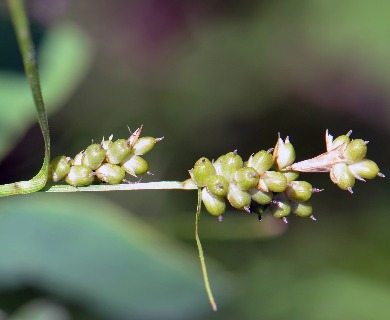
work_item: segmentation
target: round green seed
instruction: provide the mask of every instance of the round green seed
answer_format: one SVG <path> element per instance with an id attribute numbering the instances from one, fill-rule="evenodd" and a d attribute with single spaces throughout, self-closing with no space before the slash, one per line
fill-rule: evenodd
<path id="1" fill-rule="evenodd" d="M 352 174 L 358 179 L 372 179 L 379 175 L 379 168 L 375 162 L 371 160 L 367 159 L 363 159 L 353 164 L 348 166 Z"/>
<path id="2" fill-rule="evenodd" d="M 59 156 L 50 161 L 49 168 L 48 178 L 50 181 L 57 182 L 65 178 L 66 176 L 69 172 L 71 167 L 70 163 L 71 159 L 64 156 Z"/>
<path id="3" fill-rule="evenodd" d="M 292 201 L 291 204 L 291 208 L 292 212 L 298 216 L 303 217 L 310 217 L 312 214 L 313 210 L 312 205 L 310 201 L 301 202 L 297 201 Z"/>
<path id="4" fill-rule="evenodd" d="M 162 138 L 157 139 L 152 137 L 141 137 L 143 138 L 139 138 L 132 148 L 132 153 L 134 153 L 136 155 L 143 155 L 147 153 L 152 150 L 156 143 L 157 142 L 161 140 Z"/>
<path id="5" fill-rule="evenodd" d="M 216 171 L 216 174 L 221 175 L 222 175 L 222 161 L 226 155 L 222 155 L 213 162 L 213 165 Z"/>
<path id="6" fill-rule="evenodd" d="M 295 171 L 284 171 L 282 172 L 285 177 L 286 177 L 288 183 L 289 182 L 296 180 L 299 176 L 299 172 Z"/>
<path id="7" fill-rule="evenodd" d="M 91 168 L 92 170 L 96 170 L 103 162 L 105 160 L 106 154 L 106 150 L 99 144 L 93 144 L 89 146 L 88 146 L 83 155 L 82 160 L 82 164 L 87 166 Z"/>
<path id="8" fill-rule="evenodd" d="M 291 210 L 291 206 L 290 202 L 287 198 L 287 197 L 282 193 L 275 196 L 274 199 L 269 206 L 269 209 L 272 214 L 275 218 L 282 218 L 286 217 L 290 214 Z"/>
<path id="9" fill-rule="evenodd" d="M 288 183 L 287 187 L 285 191 L 285 192 L 287 196 L 290 200 L 299 201 L 306 201 L 311 197 L 312 193 L 312 185 L 309 183 L 305 181 L 293 181 L 289 183 Z"/>
<path id="10" fill-rule="evenodd" d="M 353 140 L 348 144 L 346 149 L 343 154 L 347 159 L 353 162 L 363 159 L 367 152 L 367 142 L 361 139 L 356 139 L 354 140 Z"/>
<path id="11" fill-rule="evenodd" d="M 272 201 L 273 197 L 273 193 L 269 191 L 270 192 L 266 192 L 255 188 L 249 190 L 252 200 L 259 204 L 264 205 L 268 204 Z"/>
<path id="12" fill-rule="evenodd" d="M 332 149 L 334 149 L 341 145 L 345 143 L 349 144 L 350 141 L 349 134 L 345 135 L 342 135 L 338 137 L 333 141 L 332 145 Z"/>
<path id="13" fill-rule="evenodd" d="M 331 169 L 330 174 L 331 180 L 341 189 L 350 191 L 352 194 L 352 187 L 354 186 L 355 182 L 355 178 L 345 163 L 339 163 L 334 165 Z"/>
<path id="14" fill-rule="evenodd" d="M 202 157 L 196 162 L 192 171 L 192 178 L 197 185 L 198 187 L 202 187 L 206 186 L 208 179 L 216 173 L 216 171 L 213 165 L 210 161 L 210 160 L 204 157 Z"/>
<path id="15" fill-rule="evenodd" d="M 221 172 L 224 177 L 231 183 L 234 179 L 235 174 L 237 170 L 243 167 L 243 161 L 241 157 L 235 152 L 230 152 L 224 156 L 221 161 Z"/>
<path id="16" fill-rule="evenodd" d="M 215 195 L 224 197 L 228 193 L 229 187 L 229 183 L 226 178 L 220 175 L 212 175 L 208 180 L 206 186 L 210 193 L 214 194 Z"/>
<path id="17" fill-rule="evenodd" d="M 202 200 L 205 206 L 207 211 L 212 215 L 214 216 L 218 216 L 222 215 L 225 211 L 226 209 L 226 205 L 225 200 L 224 198 L 211 193 L 206 189 L 208 188 L 203 188 L 202 193 Z"/>
<path id="18" fill-rule="evenodd" d="M 245 167 L 238 169 L 235 174 L 235 180 L 237 184 L 241 190 L 248 190 L 252 188 L 256 187 L 259 181 L 259 175 L 257 171 L 254 168 L 250 167 Z"/>
<path id="19" fill-rule="evenodd" d="M 110 144 L 107 149 L 106 157 L 106 161 L 109 163 L 114 164 L 118 164 L 122 162 L 130 153 L 131 149 L 125 139 L 118 139 Z"/>
<path id="20" fill-rule="evenodd" d="M 280 172 L 271 171 L 267 171 L 261 176 L 261 180 L 263 180 L 268 189 L 268 191 L 277 192 L 279 193 L 284 191 L 286 189 L 287 185 L 287 178 Z"/>
<path id="21" fill-rule="evenodd" d="M 230 204 L 235 208 L 241 210 L 249 210 L 249 209 L 251 202 L 251 196 L 249 192 L 241 190 L 238 186 L 233 183 L 231 183 L 229 187 L 229 191 L 227 195 L 227 198 Z"/>
<path id="22" fill-rule="evenodd" d="M 95 170 L 97 178 L 103 182 L 114 185 L 119 184 L 124 180 L 125 176 L 125 171 L 121 166 L 108 163 L 105 163 Z"/>
<path id="23" fill-rule="evenodd" d="M 66 182 L 71 185 L 76 187 L 81 186 L 86 186 L 92 184 L 92 183 L 94 179 L 94 174 L 92 170 L 88 167 L 84 165 L 76 165 L 72 166 L 67 176 L 66 177 Z"/>
<path id="24" fill-rule="evenodd" d="M 259 174 L 261 174 L 268 170 L 272 167 L 273 163 L 273 158 L 272 154 L 264 150 L 262 150 L 253 155 L 248 159 L 247 166 L 250 167 L 254 168 Z"/>
<path id="25" fill-rule="evenodd" d="M 135 177 L 139 176 L 137 175 L 142 175 L 148 171 L 148 163 L 141 157 L 136 155 L 130 154 L 123 161 L 121 165 L 126 172 L 131 175 Z"/>

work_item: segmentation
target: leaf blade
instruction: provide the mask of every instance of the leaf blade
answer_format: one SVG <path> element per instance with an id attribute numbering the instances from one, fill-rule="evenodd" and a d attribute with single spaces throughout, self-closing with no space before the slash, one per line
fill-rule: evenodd
<path id="1" fill-rule="evenodd" d="M 27 79 L 29 83 L 37 113 L 39 123 L 44 140 L 45 148 L 45 154 L 43 163 L 39 172 L 30 180 L 1 185 L 0 188 L 0 197 L 13 195 L 30 193 L 35 192 L 44 187 L 47 181 L 48 172 L 50 157 L 50 135 L 46 110 L 42 95 L 37 67 L 35 54 L 31 38 L 31 34 L 24 6 L 23 1 L 19 0 L 9 0 L 8 3 L 10 9 L 11 17 L 13 23 L 21 53 Z"/>

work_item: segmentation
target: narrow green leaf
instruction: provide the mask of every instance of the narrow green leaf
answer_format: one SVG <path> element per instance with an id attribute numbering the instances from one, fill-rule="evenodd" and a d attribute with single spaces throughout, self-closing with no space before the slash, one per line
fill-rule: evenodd
<path id="1" fill-rule="evenodd" d="M 31 193 L 39 190 L 45 186 L 47 179 L 49 162 L 50 160 L 50 140 L 49 129 L 46 111 L 42 95 L 41 90 L 35 55 L 31 38 L 31 33 L 29 27 L 24 5 L 22 0 L 8 0 L 11 16 L 22 57 L 26 75 L 31 89 L 38 117 L 38 121 L 43 135 L 45 146 L 45 158 L 41 169 L 36 176 L 30 180 L 17 182 L 0 186 L 0 196 L 7 196 L 11 195 Z"/>

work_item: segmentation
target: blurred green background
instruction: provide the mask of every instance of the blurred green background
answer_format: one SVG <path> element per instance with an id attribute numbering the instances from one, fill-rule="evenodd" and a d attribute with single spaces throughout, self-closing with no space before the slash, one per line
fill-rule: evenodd
<path id="1" fill-rule="evenodd" d="M 390 72 L 390 2 L 383 0 L 372 2 L 360 0 L 335 1 L 307 0 L 285 1 L 181 1 L 177 0 L 109 1 L 35 0 L 28 3 L 51 131 L 52 155 L 74 155 L 102 136 L 127 137 L 127 124 L 133 129 L 144 123 L 143 135 L 166 136 L 147 157 L 153 175 L 142 181 L 187 180 L 188 171 L 199 157 L 215 158 L 236 148 L 245 159 L 253 152 L 274 146 L 278 132 L 290 136 L 300 161 L 325 151 L 324 133 L 327 128 L 335 137 L 353 128 L 353 137 L 370 140 L 368 157 L 376 161 L 384 174 L 389 174 Z M 390 215 L 389 182 L 382 179 L 356 184 L 353 196 L 335 187 L 325 173 L 302 176 L 325 191 L 313 197 L 317 222 L 291 217 L 288 226 L 266 216 L 260 223 L 255 217 L 229 210 L 222 224 L 206 214 L 202 216 L 200 231 L 219 311 L 212 314 L 205 294 L 194 239 L 195 191 L 144 191 L 89 194 L 35 194 L 0 199 L 0 310 L 11 319 L 199 319 L 390 319 Z M 0 11 L 0 184 L 31 178 L 39 169 L 43 160 L 43 144 L 6 5 L 1 3 Z"/>

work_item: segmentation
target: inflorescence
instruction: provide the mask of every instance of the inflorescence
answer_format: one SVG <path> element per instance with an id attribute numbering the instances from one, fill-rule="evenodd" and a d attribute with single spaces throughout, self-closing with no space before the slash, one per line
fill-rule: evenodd
<path id="1" fill-rule="evenodd" d="M 311 195 L 323 190 L 313 188 L 309 182 L 298 180 L 299 172 L 329 172 L 331 180 L 342 189 L 353 193 L 352 188 L 357 180 L 373 179 L 377 176 L 384 177 L 374 161 L 366 159 L 367 147 L 368 142 L 361 139 L 350 140 L 351 131 L 335 139 L 326 131 L 326 144 L 327 152 L 311 159 L 295 163 L 295 150 L 288 137 L 283 141 L 279 135 L 275 148 L 266 151 L 262 150 L 250 156 L 248 161 L 244 162 L 236 150 L 223 155 L 213 162 L 204 157 L 200 158 L 189 172 L 192 179 L 197 186 L 202 189 L 202 200 L 208 212 L 222 220 L 222 216 L 226 210 L 226 198 L 232 207 L 252 213 L 257 213 L 260 221 L 262 213 L 269 212 L 276 218 L 282 218 L 287 224 L 287 217 L 291 212 L 300 217 L 309 217 L 314 220 L 312 205 L 310 201 Z"/>
<path id="2" fill-rule="evenodd" d="M 159 138 L 147 137 L 140 137 L 142 126 L 132 133 L 128 139 L 120 139 L 113 141 L 113 135 L 110 136 L 108 140 L 102 139 L 101 144 L 93 143 L 84 150 L 78 153 L 73 159 L 69 157 L 63 156 L 57 157 L 50 161 L 48 179 L 54 182 L 58 182 L 65 179 L 68 184 L 76 187 L 89 185 L 95 182 L 102 182 L 110 184 L 131 183 L 125 179 L 126 172 L 135 178 L 146 173 L 150 173 L 148 170 L 148 164 L 142 156 L 151 150 L 157 142 L 161 141 L 163 137 Z"/>

